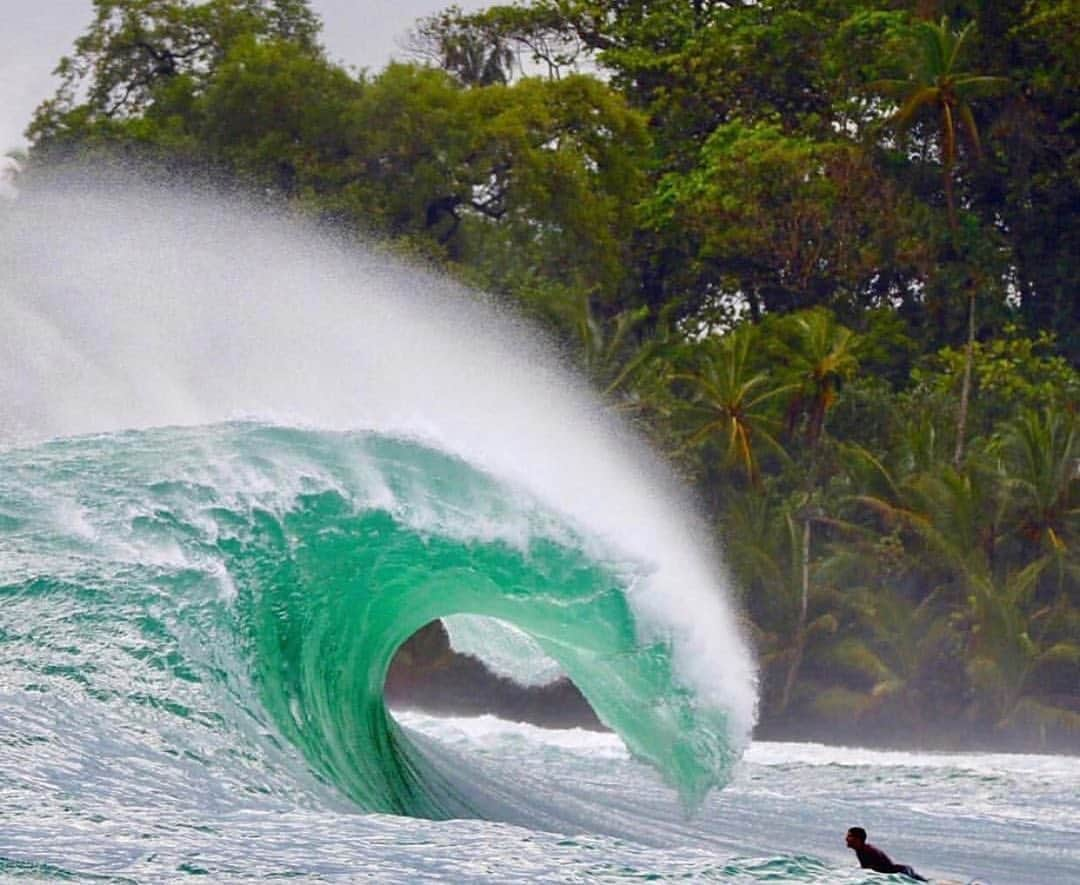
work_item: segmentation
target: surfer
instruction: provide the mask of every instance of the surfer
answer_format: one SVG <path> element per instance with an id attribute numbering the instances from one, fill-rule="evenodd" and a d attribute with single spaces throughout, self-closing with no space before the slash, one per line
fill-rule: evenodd
<path id="1" fill-rule="evenodd" d="M 861 868 L 868 868 L 879 873 L 900 873 L 917 881 L 929 881 L 914 871 L 912 867 L 895 863 L 883 851 L 866 841 L 867 835 L 865 830 L 861 827 L 852 827 L 847 830 L 846 839 L 847 846 L 856 852 Z"/>

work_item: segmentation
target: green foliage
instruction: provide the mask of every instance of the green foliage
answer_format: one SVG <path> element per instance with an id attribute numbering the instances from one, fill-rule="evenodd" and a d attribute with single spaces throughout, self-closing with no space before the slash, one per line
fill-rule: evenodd
<path id="1" fill-rule="evenodd" d="M 986 182 L 986 194 L 979 197 L 985 212 L 999 213 L 1009 231 L 1016 268 L 1015 280 L 1020 292 L 1020 311 L 1030 330 L 1054 329 L 1060 351 L 1076 366 L 1080 365 L 1080 317 L 1075 310 L 1076 281 L 1080 275 L 1080 148 L 1080 57 L 1076 50 L 1076 33 L 1080 32 L 1080 5 L 1074 0 L 1032 0 L 1019 6 L 1020 14 L 1002 15 L 994 54 L 986 56 L 1017 84 L 1017 92 L 1002 108 L 987 131 L 987 146 L 994 159 L 994 176 Z"/>
<path id="2" fill-rule="evenodd" d="M 752 316 L 820 304 L 846 309 L 874 302 L 880 293 L 914 275 L 913 260 L 922 250 L 919 233 L 904 225 L 911 217 L 902 210 L 902 197 L 886 182 L 865 152 L 852 142 L 786 134 L 776 123 L 735 121 L 718 126 L 704 143 L 698 164 L 688 172 L 672 172 L 660 179 L 653 196 L 644 204 L 644 222 L 680 261 L 676 285 L 714 295 L 724 292 L 745 302 Z"/>
<path id="3" fill-rule="evenodd" d="M 788 408 L 788 429 L 801 429 L 804 442 L 811 451 L 818 445 L 825 430 L 826 417 L 836 403 L 841 386 L 858 371 L 860 341 L 853 331 L 837 322 L 831 311 L 820 308 L 773 319 L 762 325 L 772 328 L 775 343 L 772 350 L 784 363 L 784 375 L 793 379 L 795 391 Z"/>
<path id="4" fill-rule="evenodd" d="M 394 235 L 425 235 L 437 241 L 452 259 L 486 268 L 487 284 L 501 289 L 509 282 L 502 268 L 537 267 L 550 280 L 582 287 L 589 293 L 616 290 L 624 275 L 631 206 L 641 186 L 640 170 L 633 158 L 647 143 L 642 122 L 601 82 L 578 76 L 556 81 L 526 79 L 514 84 L 465 89 L 441 71 L 393 64 L 371 82 L 343 118 L 348 152 L 345 164 L 354 171 L 335 200 L 337 206 Z"/>
<path id="5" fill-rule="evenodd" d="M 211 0 L 201 3 L 184 0 L 94 0 L 94 18 L 86 32 L 76 41 L 74 54 L 63 58 L 56 69 L 62 81 L 56 97 L 40 108 L 28 132 L 35 141 L 59 139 L 89 124 L 137 116 L 147 111 L 176 78 L 185 78 L 188 92 L 197 93 L 207 82 L 238 39 L 284 39 L 312 54 L 317 51 L 318 20 L 303 0 Z"/>
<path id="6" fill-rule="evenodd" d="M 300 188 L 324 191 L 340 182 L 339 163 L 348 150 L 343 124 L 350 106 L 361 96 L 363 89 L 342 70 L 312 56 L 295 43 L 280 41 L 261 41 L 249 36 L 239 39 L 225 57 L 198 103 L 197 112 L 189 115 L 203 145 L 234 168 L 278 186 L 287 192 Z"/>
<path id="7" fill-rule="evenodd" d="M 1034 338 L 1025 336 L 1017 326 L 1006 326 L 1002 335 L 985 342 L 976 342 L 973 349 L 974 411 L 972 425 L 977 436 L 988 437 L 1002 420 L 1024 409 L 1037 409 L 1043 406 L 1074 411 L 1080 406 L 1080 374 L 1061 356 L 1055 354 L 1056 342 L 1052 332 L 1043 330 Z M 913 397 L 926 405 L 934 401 L 951 401 L 958 392 L 966 354 L 951 347 L 945 347 L 936 353 L 928 354 L 912 369 Z"/>

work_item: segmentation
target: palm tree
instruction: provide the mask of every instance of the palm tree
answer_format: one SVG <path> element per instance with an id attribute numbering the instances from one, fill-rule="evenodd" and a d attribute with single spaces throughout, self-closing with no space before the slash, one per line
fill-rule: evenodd
<path id="1" fill-rule="evenodd" d="M 935 591 L 938 598 L 950 604 L 967 627 L 967 674 L 975 693 L 973 712 L 989 719 L 995 727 L 1009 728 L 1023 719 L 1040 726 L 1057 724 L 1069 729 L 1080 726 L 1080 717 L 1041 697 L 1039 674 L 1058 665 L 1080 662 L 1080 646 L 1059 623 L 1071 613 L 1064 595 L 1056 603 L 1037 607 L 1034 602 L 1040 579 L 1056 564 L 1075 583 L 1080 569 L 1062 562 L 1061 551 L 1053 548 L 1023 560 L 1005 556 L 1002 547 L 1007 531 L 1005 515 L 1011 505 L 1008 495 L 995 494 L 995 482 L 1002 479 L 988 472 L 958 471 L 947 465 L 880 484 L 883 495 L 862 495 L 857 498 L 887 518 L 914 531 L 926 546 L 925 559 L 936 560 L 955 576 L 953 592 Z M 1003 447 L 1019 446 L 1044 464 L 1047 459 L 1028 445 L 1035 437 L 1022 438 L 1031 425 L 1011 427 Z M 1039 487 L 1028 478 L 1008 477 L 1003 488 Z M 1042 497 L 1021 504 L 1021 511 L 1032 512 L 1031 501 L 1050 501 L 1044 484 Z M 1063 444 L 1050 448 L 1063 453 L 1068 447 Z M 1044 478 L 1048 474 L 1040 468 L 1033 473 Z"/>
<path id="2" fill-rule="evenodd" d="M 823 434 L 827 415 L 836 401 L 841 384 L 855 373 L 858 367 L 858 340 L 854 332 L 836 321 L 835 316 L 826 309 L 816 309 L 794 315 L 789 319 L 791 332 L 778 355 L 786 362 L 785 374 L 798 392 L 789 405 L 789 430 L 803 420 L 805 441 L 811 452 L 817 446 Z"/>
<path id="3" fill-rule="evenodd" d="M 785 373 L 791 380 L 791 387 L 798 391 L 789 404 L 788 425 L 793 430 L 801 424 L 804 431 L 806 463 L 804 489 L 797 501 L 798 516 L 801 522 L 801 585 L 799 617 L 795 638 L 795 647 L 782 699 L 785 707 L 796 679 L 805 648 L 807 615 L 810 589 L 812 532 L 814 523 L 822 520 L 824 515 L 818 502 L 817 489 L 819 483 L 820 451 L 828 413 L 836 401 L 841 384 L 858 369 L 858 339 L 851 330 L 838 323 L 830 310 L 816 309 L 787 318 L 792 332 L 779 355 L 787 362 Z"/>
<path id="4" fill-rule="evenodd" d="M 917 587 L 923 586 L 918 612 L 932 601 L 934 610 L 944 612 L 945 620 L 931 620 L 932 629 L 963 629 L 967 680 L 974 691 L 971 712 L 1000 728 L 1058 729 L 1063 733 L 1080 728 L 1080 710 L 1065 687 L 1080 674 L 1080 644 L 1076 640 L 1080 617 L 1069 595 L 1080 583 L 1077 537 L 1080 532 L 1080 420 L 1068 412 L 1027 412 L 1006 425 L 989 450 L 996 458 L 984 458 L 960 472 L 936 452 L 930 423 L 912 433 L 895 454 L 891 466 L 862 449 L 849 451 L 853 503 L 868 507 L 882 519 L 880 530 L 897 532 Z M 915 662 L 890 656 L 877 637 L 871 645 L 899 676 Z M 864 565 L 872 575 L 877 554 Z"/>
<path id="5" fill-rule="evenodd" d="M 661 310 L 659 318 L 646 306 L 628 307 L 607 317 L 595 308 L 593 299 L 587 291 L 557 284 L 548 284 L 522 290 L 522 296 L 528 307 L 560 336 L 568 355 L 613 408 L 623 412 L 646 411 L 655 406 L 652 387 L 665 385 L 669 372 L 665 372 L 662 360 L 671 342 L 672 331 L 667 311 Z M 655 384 L 650 374 L 663 379 Z"/>
<path id="6" fill-rule="evenodd" d="M 948 18 L 943 16 L 939 23 L 919 22 L 915 30 L 921 48 L 908 78 L 876 81 L 871 88 L 899 102 L 899 107 L 890 120 L 898 130 L 905 131 L 929 111 L 936 115 L 943 184 L 949 228 L 954 240 L 959 230 L 954 189 L 958 139 L 965 135 L 976 157 L 981 157 L 981 141 L 971 104 L 978 97 L 1001 90 L 1009 82 L 1005 79 L 960 70 L 960 57 L 965 44 L 975 29 L 975 21 L 970 22 L 958 31 L 952 31 Z M 963 458 L 965 431 L 970 393 L 975 331 L 975 306 L 976 282 L 972 277 L 968 283 L 968 338 L 957 423 L 957 435 L 953 462 L 958 465 Z"/>
<path id="7" fill-rule="evenodd" d="M 1080 674 L 1080 644 L 1073 633 L 1054 636 L 1053 620 L 1062 613 L 1048 608 L 1029 615 L 1030 603 L 1040 575 L 1051 563 L 1052 557 L 1046 554 L 1018 570 L 1011 570 L 1001 577 L 973 577 L 972 588 L 973 639 L 968 668 L 981 708 L 997 728 L 1008 728 L 1025 719 L 1039 726 L 1044 735 L 1046 724 L 1059 726 L 1080 733 L 1080 714 L 1044 698 L 1045 693 L 1039 675 L 1063 664 Z"/>
<path id="8" fill-rule="evenodd" d="M 751 358 L 759 338 L 757 328 L 751 325 L 743 325 L 720 337 L 692 346 L 688 353 L 695 363 L 690 369 L 672 371 L 670 382 L 686 384 L 688 395 L 677 408 L 690 429 L 683 448 L 695 448 L 710 440 L 720 440 L 725 450 L 725 463 L 740 470 L 754 488 L 760 486 L 759 449 L 761 445 L 784 459 L 787 455 L 777 438 L 780 423 L 776 416 L 775 400 L 794 389 L 794 385 L 780 385 L 767 371 L 754 371 Z"/>
<path id="9" fill-rule="evenodd" d="M 747 589 L 746 607 L 752 619 L 751 627 L 761 664 L 765 672 L 765 702 L 771 713 L 782 715 L 789 706 L 804 649 L 813 637 L 835 633 L 836 619 L 827 611 L 807 623 L 805 600 L 800 598 L 805 591 L 802 528 L 796 508 L 756 489 L 729 491 L 721 519 L 721 532 L 728 561 L 739 579 L 739 585 Z"/>
<path id="10" fill-rule="evenodd" d="M 510 83 L 517 57 L 506 36 L 499 28 L 483 21 L 483 17 L 465 15 L 460 8 L 452 6 L 439 13 L 419 20 L 415 29 L 408 35 L 405 46 L 410 53 L 439 67 L 453 75 L 465 86 L 486 86 Z"/>
<path id="11" fill-rule="evenodd" d="M 1080 537 L 1080 421 L 1076 415 L 1062 411 L 1045 410 L 1041 412 L 1026 411 L 1006 425 L 995 446 L 1004 473 L 1003 491 L 1018 532 L 1025 540 L 1049 552 L 1065 555 Z"/>
<path id="12" fill-rule="evenodd" d="M 891 575 L 880 563 L 881 554 L 899 543 L 894 536 L 879 537 L 859 543 L 838 545 L 824 560 L 819 571 L 819 582 L 833 586 L 834 606 L 851 634 L 827 646 L 816 667 L 827 672 L 830 681 L 842 680 L 860 682 L 866 686 L 865 694 L 848 694 L 849 713 L 858 716 L 893 716 L 900 712 L 909 727 L 924 723 L 934 703 L 939 714 L 959 705 L 960 691 L 949 690 L 962 680 L 961 664 L 943 671 L 940 664 L 961 641 L 952 624 L 952 610 L 939 587 L 914 603 L 905 590 L 903 577 Z M 912 557 L 903 552 L 904 568 L 916 566 Z"/>
<path id="13" fill-rule="evenodd" d="M 898 101 L 900 106 L 891 119 L 892 124 L 901 131 L 907 130 L 927 111 L 934 113 L 938 119 L 938 137 L 944 189 L 950 229 L 956 232 L 957 222 L 954 189 L 954 177 L 959 136 L 966 136 L 976 156 L 981 156 L 981 141 L 971 104 L 977 98 L 998 91 L 1008 83 L 1007 79 L 959 70 L 960 58 L 965 44 L 975 29 L 975 21 L 970 22 L 957 32 L 951 29 L 948 17 L 943 17 L 938 24 L 924 21 L 915 25 L 919 50 L 908 78 L 880 80 L 870 85 L 872 89 Z"/>
<path id="14" fill-rule="evenodd" d="M 1028 630 L 1032 641 L 1021 691 L 1027 686 L 1052 687 L 1054 671 L 1080 673 L 1080 644 L 1077 631 L 1080 578 L 1080 417 L 1065 410 L 1026 411 L 1007 424 L 993 447 L 1000 458 L 1002 495 L 1007 523 L 1020 543 L 1019 562 L 1030 561 L 1030 588 L 1027 592 Z M 1042 727 L 1048 716 L 1051 722 L 1061 721 L 1060 705 L 1018 694 L 1011 713 L 1019 711 Z"/>

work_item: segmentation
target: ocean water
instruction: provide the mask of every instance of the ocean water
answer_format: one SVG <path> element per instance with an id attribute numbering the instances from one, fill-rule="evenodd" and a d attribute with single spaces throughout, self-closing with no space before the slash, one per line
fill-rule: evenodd
<path id="1" fill-rule="evenodd" d="M 844 829 L 859 823 L 896 858 L 944 881 L 1066 882 L 1079 863 L 1080 767 L 1074 758 L 902 754 L 752 742 L 757 677 L 721 560 L 690 501 L 653 455 L 605 413 L 527 326 L 483 299 L 369 249 L 254 208 L 176 191 L 71 178 L 29 184 L 16 202 L 0 205 L 0 880 L 32 881 L 437 881 L 870 881 L 842 845 Z M 448 617 L 452 640 L 526 685 L 568 673 L 613 732 L 549 731 L 492 719 L 445 719 L 385 707 L 381 687 L 397 646 L 433 617 Z"/>

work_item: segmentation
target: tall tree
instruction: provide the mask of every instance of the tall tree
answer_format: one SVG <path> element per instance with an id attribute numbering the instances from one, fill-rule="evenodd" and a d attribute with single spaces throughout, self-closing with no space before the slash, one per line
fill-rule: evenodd
<path id="1" fill-rule="evenodd" d="M 962 52 L 976 25 L 971 21 L 957 32 L 953 30 L 947 17 L 942 17 L 938 23 L 918 22 L 915 32 L 920 47 L 907 80 L 878 80 L 873 88 L 901 103 L 891 120 L 900 131 L 911 128 L 923 113 L 932 113 L 937 117 L 936 132 L 948 222 L 956 246 L 958 227 L 955 184 L 959 137 L 965 134 L 975 157 L 981 156 L 981 139 L 970 102 L 989 92 L 1000 91 L 1008 84 L 1004 78 L 965 71 L 961 66 Z M 959 464 L 962 460 L 971 387 L 971 368 L 976 329 L 975 320 L 975 302 L 978 276 L 973 270 L 965 285 L 968 303 L 967 352 L 957 415 L 957 427 L 954 463 Z"/>
<path id="2" fill-rule="evenodd" d="M 801 598 L 803 587 L 802 527 L 796 508 L 769 489 L 729 489 L 720 512 L 719 528 L 729 559 L 743 592 L 743 600 L 752 618 L 752 627 L 763 670 L 763 713 L 780 718 L 788 711 L 796 687 L 790 676 L 793 669 L 798 673 L 805 650 L 815 638 L 825 638 L 835 632 L 836 621 L 827 610 L 809 619 L 802 613 Z"/>
<path id="3" fill-rule="evenodd" d="M 720 125 L 709 135 L 690 170 L 669 172 L 659 180 L 652 195 L 642 204 L 643 223 L 666 248 L 668 298 L 683 297 L 687 315 L 714 313 L 717 302 L 746 310 L 755 321 L 770 313 L 786 312 L 823 304 L 854 313 L 886 297 L 904 300 L 914 297 L 920 251 L 912 222 L 913 208 L 858 145 L 838 137 L 826 139 L 784 132 L 777 124 L 736 120 Z"/>
<path id="4" fill-rule="evenodd" d="M 460 69 L 461 48 L 468 46 L 485 47 L 478 55 L 488 59 L 481 69 L 487 69 L 500 82 L 509 82 L 515 73 L 522 76 L 546 74 L 549 79 L 559 79 L 568 73 L 581 73 L 581 63 L 589 50 L 568 25 L 560 5 L 542 2 L 525 5 L 493 6 L 467 14 L 455 5 L 419 21 L 406 38 L 406 49 L 419 60 L 445 69 L 467 82 L 478 82 L 478 78 L 469 76 Z"/>
<path id="5" fill-rule="evenodd" d="M 838 323 L 832 313 L 823 308 L 783 317 L 777 324 L 781 333 L 777 353 L 786 363 L 784 374 L 792 380 L 796 390 L 788 409 L 788 426 L 791 431 L 801 431 L 803 447 L 800 469 L 804 478 L 801 493 L 797 498 L 797 515 L 801 528 L 801 592 L 794 651 L 780 703 L 781 712 L 787 707 L 803 659 L 807 633 L 807 619 L 811 579 L 811 554 L 814 525 L 824 517 L 818 489 L 824 484 L 821 457 L 828 413 L 836 402 L 839 388 L 858 368 L 858 339 L 851 330 Z"/>
<path id="6" fill-rule="evenodd" d="M 996 62 L 1018 85 L 989 131 L 995 151 L 996 175 L 989 190 L 987 208 L 1004 218 L 1016 264 L 1015 283 L 1019 295 L 1021 312 L 1030 329 L 1051 329 L 1056 333 L 1058 351 L 1080 368 L 1080 314 L 1075 309 L 1075 282 L 1080 276 L 1080 129 L 1080 54 L 1076 49 L 1076 34 L 1080 32 L 1080 5 L 1074 0 L 1034 0 L 1021 4 L 978 4 L 999 16 L 999 38 L 986 55 L 986 64 Z"/>
<path id="7" fill-rule="evenodd" d="M 193 93 L 202 90 L 235 42 L 246 36 L 289 41 L 316 55 L 320 52 L 317 40 L 320 22 L 304 0 L 145 0 L 94 0 L 94 18 L 84 34 L 76 40 L 73 54 L 62 58 L 56 70 L 61 82 L 56 95 L 39 108 L 28 132 L 38 145 L 44 140 L 61 138 L 71 126 L 85 127 L 89 123 L 136 116 L 148 110 L 161 87 L 181 77 L 191 80 Z"/>
<path id="8" fill-rule="evenodd" d="M 955 192 L 955 179 L 960 137 L 966 137 L 975 157 L 981 156 L 982 150 L 980 134 L 972 109 L 972 102 L 978 98 L 1002 89 L 1009 82 L 1003 78 L 966 71 L 960 67 L 963 51 L 975 28 L 974 21 L 955 32 L 946 16 L 938 22 L 918 22 L 915 27 L 918 50 L 907 78 L 880 80 L 871 85 L 875 90 L 898 101 L 900 106 L 890 120 L 900 130 L 910 130 L 927 111 L 936 117 L 936 133 L 942 171 L 942 181 L 950 229 L 955 232 L 958 225 Z"/>

